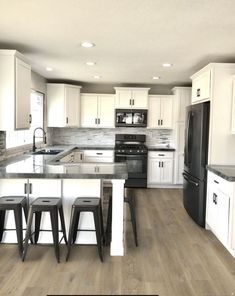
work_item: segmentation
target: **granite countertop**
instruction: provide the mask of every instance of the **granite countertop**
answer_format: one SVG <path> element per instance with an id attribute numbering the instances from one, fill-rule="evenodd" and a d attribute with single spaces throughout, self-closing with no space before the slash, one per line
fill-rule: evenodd
<path id="1" fill-rule="evenodd" d="M 64 151 L 56 155 L 34 155 L 29 153 L 19 156 L 14 157 L 6 160 L 0 163 L 0 178 L 63 178 L 86 179 L 128 179 L 127 168 L 126 163 L 60 163 L 55 161 L 59 158 L 62 157 L 70 152 L 75 148 L 81 148 L 77 146 L 54 146 L 52 147 L 46 147 L 46 149 L 60 149 Z M 93 146 L 92 149 L 96 149 L 98 148 Z M 100 145 L 100 149 L 102 149 Z"/>
<path id="2" fill-rule="evenodd" d="M 231 182 L 235 182 L 235 165 L 208 165 L 206 169 L 214 173 L 224 179 Z"/>

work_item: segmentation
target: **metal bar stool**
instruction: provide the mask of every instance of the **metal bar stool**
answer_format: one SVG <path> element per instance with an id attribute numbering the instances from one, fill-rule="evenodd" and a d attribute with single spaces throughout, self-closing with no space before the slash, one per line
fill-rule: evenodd
<path id="1" fill-rule="evenodd" d="M 16 228 L 17 239 L 19 252 L 20 256 L 22 256 L 23 250 L 23 238 L 22 213 L 22 209 L 24 210 L 25 220 L 27 221 L 28 214 L 27 201 L 26 197 L 24 196 L 4 196 L 0 197 L 0 243 L 2 240 L 3 234 L 6 229 L 4 229 L 5 218 L 6 210 L 12 210 L 14 211 L 14 215 Z"/>
<path id="2" fill-rule="evenodd" d="M 77 198 L 72 205 L 71 216 L 69 231 L 68 242 L 68 251 L 66 261 L 70 258 L 69 257 L 71 249 L 71 244 L 73 243 L 74 244 L 76 240 L 78 225 L 81 211 L 82 212 L 92 212 L 94 217 L 95 229 L 97 242 L 97 246 L 100 259 L 103 263 L 102 246 L 102 241 L 104 241 L 104 236 L 103 221 L 102 214 L 101 199 L 99 198 Z"/>
<path id="3" fill-rule="evenodd" d="M 40 225 L 42 212 L 49 212 L 50 214 L 52 229 L 53 239 L 55 250 L 55 254 L 58 264 L 60 260 L 59 247 L 59 239 L 58 216 L 59 212 L 61 222 L 61 226 L 65 243 L 67 244 L 66 232 L 65 227 L 64 217 L 61 198 L 54 198 L 40 197 L 33 201 L 29 207 L 29 211 L 28 220 L 25 239 L 22 261 L 26 260 L 25 259 L 28 247 L 28 241 L 32 235 L 31 230 L 33 215 L 35 212 L 35 224 L 34 241 L 37 245 L 40 229 Z"/>
<path id="4" fill-rule="evenodd" d="M 131 217 L 131 220 L 134 237 L 136 247 L 138 246 L 137 231 L 136 217 L 135 208 L 135 196 L 133 192 L 134 191 L 128 190 L 128 192 L 124 198 L 124 202 L 128 203 L 129 208 Z M 112 218 L 112 196 L 109 196 L 108 208 L 107 219 L 106 230 L 105 234 L 106 240 L 106 244 L 110 243 L 111 239 Z M 127 191 L 126 188 L 125 191 Z"/>

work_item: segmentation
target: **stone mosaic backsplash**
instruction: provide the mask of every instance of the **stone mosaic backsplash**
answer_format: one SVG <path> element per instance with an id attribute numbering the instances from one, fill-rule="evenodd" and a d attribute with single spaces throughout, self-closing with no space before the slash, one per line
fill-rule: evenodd
<path id="1" fill-rule="evenodd" d="M 109 128 L 105 129 L 105 128 L 70 128 L 47 128 L 48 143 L 51 145 L 67 144 L 70 145 L 85 145 L 89 146 L 96 145 L 115 145 L 115 133 L 136 134 L 146 134 L 146 144 L 149 145 L 159 146 L 161 147 L 172 146 L 173 132 L 172 130 L 163 130 L 140 128 L 132 128 L 122 127 L 113 129 Z"/>

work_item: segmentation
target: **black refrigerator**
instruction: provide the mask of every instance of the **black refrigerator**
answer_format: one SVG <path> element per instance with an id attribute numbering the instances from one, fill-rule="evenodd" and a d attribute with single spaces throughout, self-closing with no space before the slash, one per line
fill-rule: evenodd
<path id="1" fill-rule="evenodd" d="M 209 124 L 210 102 L 202 103 L 188 106 L 186 110 L 185 142 L 184 153 L 183 192 L 183 203 L 186 210 L 189 215 L 196 223 L 202 227 L 205 227 L 206 199 L 206 191 L 207 173 L 206 168 L 208 156 L 208 144 Z"/>

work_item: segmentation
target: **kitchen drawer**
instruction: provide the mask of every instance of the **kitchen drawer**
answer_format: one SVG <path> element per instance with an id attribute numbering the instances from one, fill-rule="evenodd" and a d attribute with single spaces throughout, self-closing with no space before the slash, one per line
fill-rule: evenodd
<path id="1" fill-rule="evenodd" d="M 84 150 L 84 157 L 113 157 L 114 155 L 114 151 L 112 150 Z"/>
<path id="2" fill-rule="evenodd" d="M 232 196 L 233 188 L 233 183 L 228 181 L 213 173 L 209 171 L 208 172 L 208 183 L 213 184 L 214 188 L 215 187 L 225 194 L 229 196 Z"/>
<path id="3" fill-rule="evenodd" d="M 85 155 L 83 159 L 83 162 L 94 163 L 112 163 L 113 161 L 113 157 L 109 156 L 110 157 L 104 157 L 99 155 L 97 156 L 87 156 Z"/>
<path id="4" fill-rule="evenodd" d="M 148 151 L 148 156 L 151 158 L 162 158 L 160 159 L 164 158 L 162 159 L 167 158 L 173 158 L 173 156 L 174 152 L 158 151 L 150 151 L 149 153 Z"/>

